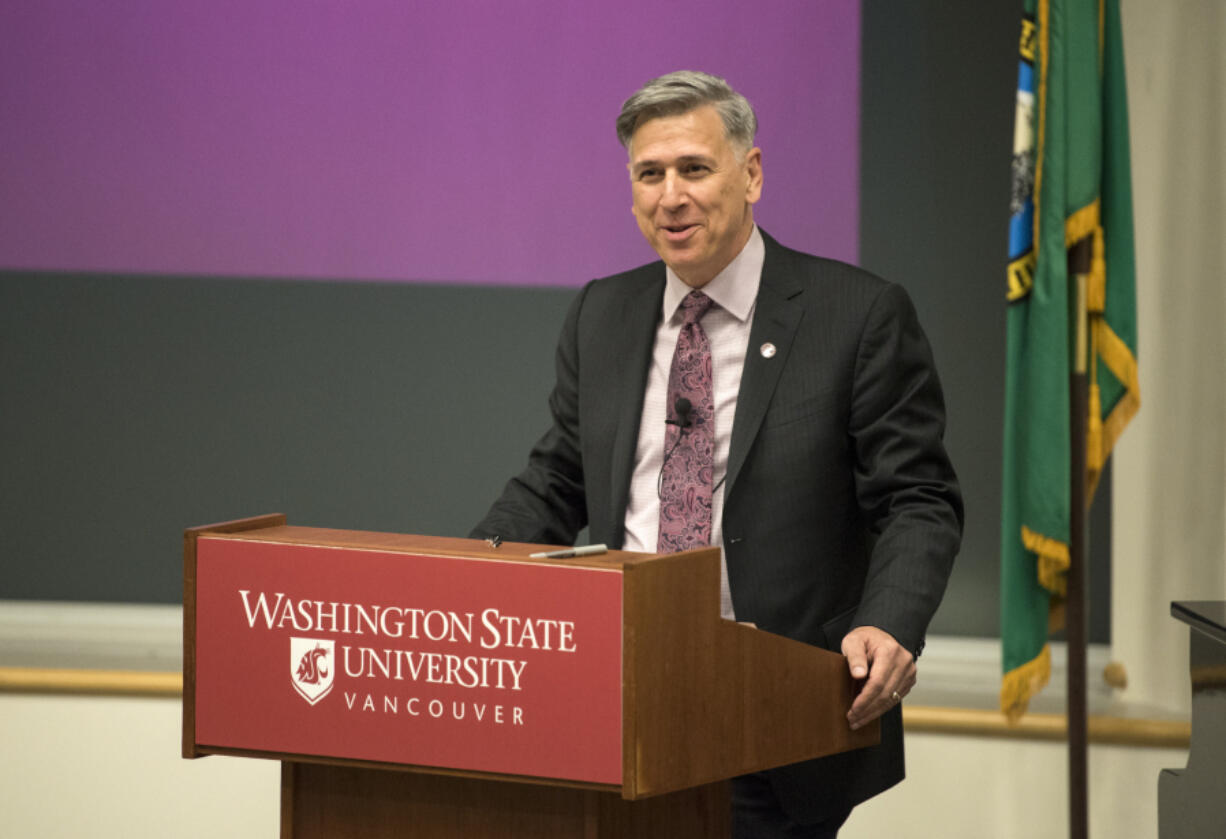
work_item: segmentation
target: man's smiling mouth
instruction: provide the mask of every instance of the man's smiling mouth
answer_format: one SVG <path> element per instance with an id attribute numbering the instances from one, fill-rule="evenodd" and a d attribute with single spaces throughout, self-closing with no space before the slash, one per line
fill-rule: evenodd
<path id="1" fill-rule="evenodd" d="M 661 228 L 670 238 L 676 238 L 681 237 L 698 228 L 696 224 L 682 224 L 680 225 L 662 225 Z"/>

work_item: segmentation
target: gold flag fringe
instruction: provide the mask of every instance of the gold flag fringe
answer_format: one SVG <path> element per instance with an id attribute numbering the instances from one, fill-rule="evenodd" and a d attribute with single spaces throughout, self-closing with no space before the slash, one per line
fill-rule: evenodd
<path id="1" fill-rule="evenodd" d="M 1025 712 L 1029 702 L 1049 681 L 1051 670 L 1051 660 L 1049 644 L 1044 644 L 1041 652 L 1036 658 L 1004 674 L 1000 694 L 1000 708 L 1010 723 L 1016 723 Z"/>
<path id="2" fill-rule="evenodd" d="M 1066 589 L 1066 575 L 1070 565 L 1069 548 L 1067 544 L 1037 533 L 1022 525 L 1021 535 L 1024 548 L 1037 555 L 1037 573 L 1039 583 L 1054 595 L 1064 597 Z"/>

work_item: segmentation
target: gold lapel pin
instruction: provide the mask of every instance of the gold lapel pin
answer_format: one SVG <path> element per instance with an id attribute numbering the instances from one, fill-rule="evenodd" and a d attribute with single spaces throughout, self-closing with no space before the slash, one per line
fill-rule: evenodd
<path id="1" fill-rule="evenodd" d="M 777 349 L 773 343 L 767 342 L 761 345 L 760 352 L 763 357 L 769 359 L 776 355 Z"/>

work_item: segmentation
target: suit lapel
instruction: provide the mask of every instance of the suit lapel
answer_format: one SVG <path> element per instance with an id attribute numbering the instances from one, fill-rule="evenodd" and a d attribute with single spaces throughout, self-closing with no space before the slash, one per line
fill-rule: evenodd
<path id="1" fill-rule="evenodd" d="M 802 292 L 801 285 L 782 263 L 786 261 L 786 252 L 763 231 L 766 250 L 762 276 L 749 339 L 734 419 L 726 475 L 725 498 L 730 497 L 740 470 L 759 429 L 790 353 L 803 310 L 795 298 Z M 768 357 L 761 349 L 767 344 L 772 344 L 776 352 Z"/>
<path id="2" fill-rule="evenodd" d="M 664 284 L 664 266 L 656 262 L 647 278 L 623 297 L 618 323 L 624 325 L 615 346 L 609 348 L 617 360 L 617 378 L 609 383 L 609 391 L 619 408 L 615 434 L 612 441 L 610 486 L 612 490 L 609 520 L 616 525 L 616 545 L 610 546 L 619 548 L 624 542 L 624 517 L 627 506 L 648 373 L 650 366 L 661 309 Z"/>

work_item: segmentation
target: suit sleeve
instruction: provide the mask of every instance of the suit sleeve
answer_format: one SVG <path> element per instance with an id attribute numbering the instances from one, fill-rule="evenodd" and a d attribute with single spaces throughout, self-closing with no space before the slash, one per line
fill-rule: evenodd
<path id="1" fill-rule="evenodd" d="M 901 287 L 888 283 L 872 305 L 858 347 L 849 429 L 856 455 L 855 483 L 859 506 L 867 522 L 872 547 L 864 591 L 852 626 L 875 626 L 888 632 L 917 656 L 922 649 L 927 626 L 940 602 L 961 538 L 964 515 L 959 485 L 943 444 L 945 421 L 944 401 L 929 345 L 912 304 Z"/>
<path id="2" fill-rule="evenodd" d="M 580 444 L 578 400 L 579 349 L 577 324 L 590 284 L 578 296 L 569 309 L 558 344 L 555 363 L 556 383 L 549 400 L 552 425 L 531 450 L 526 468 L 509 481 L 486 515 L 470 532 L 470 539 L 497 536 L 505 540 L 551 544 L 573 544 L 578 533 L 587 523 L 584 475 Z"/>

